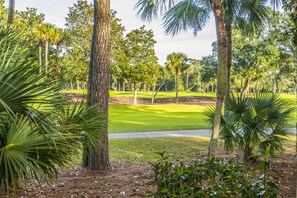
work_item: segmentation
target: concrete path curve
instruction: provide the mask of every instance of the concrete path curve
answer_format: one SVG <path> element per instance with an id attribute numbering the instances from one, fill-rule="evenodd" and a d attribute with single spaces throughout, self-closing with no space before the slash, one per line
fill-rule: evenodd
<path id="1" fill-rule="evenodd" d="M 139 132 L 123 133 L 109 134 L 109 139 L 113 139 L 132 138 L 144 138 L 163 137 L 173 137 L 192 136 L 210 136 L 210 131 L 208 130 L 182 130 L 178 131 L 164 131 L 146 132 Z M 296 134 L 296 129 L 294 128 L 290 128 L 286 131 L 291 134 Z"/>

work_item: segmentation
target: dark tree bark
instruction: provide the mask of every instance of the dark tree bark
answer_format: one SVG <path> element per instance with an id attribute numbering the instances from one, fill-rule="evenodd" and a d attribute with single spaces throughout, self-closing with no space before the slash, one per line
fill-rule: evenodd
<path id="1" fill-rule="evenodd" d="M 295 68 L 295 76 L 296 74 L 295 81 L 295 89 L 296 101 L 297 103 L 297 45 L 295 48 L 295 57 L 296 61 L 295 65 L 296 63 Z M 296 156 L 295 160 L 297 161 L 297 105 L 296 106 L 296 126 L 295 124 L 296 130 L 296 140 L 295 144 L 296 148 L 295 152 L 296 152 L 295 154 Z M 297 6 L 296 4 L 296 8 L 297 10 Z"/>
<path id="2" fill-rule="evenodd" d="M 85 165 L 89 168 L 93 170 L 104 170 L 110 167 L 109 157 L 108 140 L 108 112 L 109 90 L 110 59 L 110 0 L 94 0 L 94 26 L 92 42 L 91 59 L 89 72 L 88 105 L 96 105 L 102 113 L 103 117 L 103 125 L 102 130 L 103 134 L 98 147 L 90 150 Z"/>
<path id="3" fill-rule="evenodd" d="M 226 88 L 226 94 L 229 95 L 230 95 L 231 83 L 231 75 L 232 57 L 232 26 L 230 25 L 226 25 L 226 41 L 227 47 L 226 56 L 227 54 L 226 63 L 226 83 L 227 81 Z"/>
<path id="4" fill-rule="evenodd" d="M 218 50 L 218 62 L 217 81 L 216 104 L 215 114 L 214 116 L 213 127 L 211 136 L 211 140 L 209 146 L 209 151 L 208 153 L 209 157 L 216 157 L 217 155 L 217 148 L 219 133 L 221 117 L 224 99 L 226 92 L 226 85 L 227 87 L 226 78 L 226 42 L 226 32 L 224 23 L 223 10 L 223 6 L 221 2 L 215 1 L 210 0 L 211 5 L 215 18 L 216 30 L 217 34 Z"/>

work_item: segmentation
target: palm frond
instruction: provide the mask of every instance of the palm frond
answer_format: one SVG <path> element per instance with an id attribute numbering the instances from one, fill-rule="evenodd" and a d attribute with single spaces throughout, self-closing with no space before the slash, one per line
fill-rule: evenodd
<path id="1" fill-rule="evenodd" d="M 269 9 L 267 6 L 267 1 L 263 0 L 242 0 L 239 5 L 237 12 L 236 22 L 235 20 L 236 25 L 241 31 L 244 35 L 249 35 L 261 32 L 265 27 L 266 23 L 266 19 L 268 18 L 269 13 Z"/>
<path id="2" fill-rule="evenodd" d="M 70 133 L 79 137 L 83 143 L 85 147 L 94 147 L 98 145 L 103 134 L 101 130 L 103 124 L 102 120 L 102 115 L 95 106 L 88 107 L 84 101 L 73 105 L 68 104 L 64 106 L 56 112 L 55 116 L 58 117 L 59 127 L 59 131 L 66 133 Z"/>
<path id="3" fill-rule="evenodd" d="M 192 29 L 195 35 L 204 27 L 208 20 L 211 12 L 210 6 L 208 2 L 209 1 L 199 0 L 183 0 L 181 1 L 175 5 L 164 14 L 164 21 L 163 25 L 165 29 L 165 33 L 175 35 L 181 31 L 187 31 L 188 29 Z"/>
<path id="4" fill-rule="evenodd" d="M 177 0 L 138 0 L 138 1 L 134 7 L 137 11 L 137 16 L 139 16 L 142 20 L 147 21 L 151 21 L 154 17 L 158 17 L 158 15 L 162 16 L 163 14 L 173 7 Z"/>
<path id="5" fill-rule="evenodd" d="M 71 146 L 60 136 L 53 136 L 40 134 L 36 128 L 30 124 L 30 121 L 25 116 L 15 115 L 7 127 L 6 143 L 0 148 L 0 185 L 8 187 L 12 185 L 15 189 L 16 185 L 19 181 L 26 182 L 27 180 L 40 179 L 47 181 L 55 176 L 57 172 L 57 165 L 65 165 L 70 159 L 66 154 L 75 152 Z M 56 139 L 53 144 L 52 139 Z"/>

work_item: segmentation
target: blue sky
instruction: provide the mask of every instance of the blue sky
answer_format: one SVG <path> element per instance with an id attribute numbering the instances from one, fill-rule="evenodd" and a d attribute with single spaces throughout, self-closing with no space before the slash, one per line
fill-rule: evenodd
<path id="1" fill-rule="evenodd" d="M 159 59 L 159 63 L 162 64 L 166 61 L 166 56 L 172 52 L 180 52 L 184 53 L 189 57 L 198 59 L 204 56 L 211 54 L 211 43 L 216 40 L 214 21 L 212 17 L 209 23 L 207 23 L 203 31 L 199 32 L 195 38 L 191 32 L 182 33 L 174 37 L 169 35 L 165 35 L 160 21 L 156 20 L 150 23 L 143 22 L 135 16 L 136 11 L 133 8 L 137 0 L 111 0 L 111 8 L 118 12 L 118 16 L 121 20 L 127 31 L 130 31 L 143 25 L 145 25 L 150 29 L 154 30 L 155 39 L 157 42 L 155 49 L 157 55 Z M 45 14 L 45 21 L 53 24 L 59 27 L 63 27 L 65 22 L 65 17 L 68 11 L 68 7 L 71 7 L 78 0 L 16 0 L 16 9 L 23 10 L 27 7 L 34 7 L 38 8 L 38 11 Z M 8 0 L 6 0 L 6 5 L 8 4 Z"/>

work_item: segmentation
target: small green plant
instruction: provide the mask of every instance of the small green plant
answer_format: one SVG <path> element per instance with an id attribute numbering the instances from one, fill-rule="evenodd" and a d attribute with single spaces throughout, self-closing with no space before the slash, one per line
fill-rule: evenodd
<path id="1" fill-rule="evenodd" d="M 221 121 L 220 137 L 223 141 L 225 150 L 232 151 L 235 149 L 240 153 L 243 160 L 249 161 L 256 151 L 261 154 L 264 154 L 268 145 L 270 145 L 269 151 L 272 156 L 277 151 L 282 151 L 284 148 L 284 142 L 286 139 L 286 129 L 288 126 L 288 119 L 291 113 L 294 109 L 285 101 L 278 96 L 280 95 L 259 93 L 252 98 L 248 98 L 243 95 L 236 97 L 233 94 L 225 99 L 225 114 L 222 116 Z M 209 108 L 205 114 L 208 118 L 209 121 L 212 121 L 214 114 L 213 108 Z"/>
<path id="2" fill-rule="evenodd" d="M 153 176 L 157 187 L 156 191 L 148 193 L 148 196 L 153 197 L 237 197 L 244 197 L 248 198 L 252 197 L 256 198 L 259 197 L 276 197 L 278 188 L 276 184 L 264 177 L 263 174 L 260 174 L 244 163 L 236 160 L 230 160 L 226 161 L 219 159 L 212 158 L 204 161 L 195 161 L 189 164 L 181 162 L 177 164 L 168 161 L 168 157 L 162 153 L 160 153 L 161 159 L 153 164 L 154 172 Z"/>

